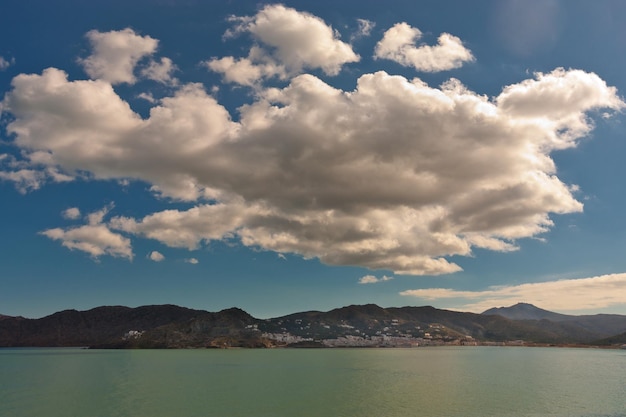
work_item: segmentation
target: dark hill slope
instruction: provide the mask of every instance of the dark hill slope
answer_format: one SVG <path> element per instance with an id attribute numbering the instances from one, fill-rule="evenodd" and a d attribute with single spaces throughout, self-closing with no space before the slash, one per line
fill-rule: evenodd
<path id="1" fill-rule="evenodd" d="M 324 340 L 351 337 L 361 340 L 379 338 L 397 338 L 400 342 L 409 338 L 425 340 L 430 339 L 435 343 L 458 342 L 470 337 L 476 340 L 497 342 L 513 340 L 541 343 L 578 343 L 589 342 L 626 332 L 626 316 L 607 315 L 587 316 L 548 315 L 545 310 L 538 312 L 525 306 L 526 314 L 531 313 L 559 319 L 509 319 L 499 314 L 475 314 L 424 307 L 383 308 L 373 304 L 348 306 L 325 312 L 309 311 L 271 319 L 259 320 L 240 309 L 233 308 L 214 313 L 169 305 L 146 306 L 135 308 L 117 306 L 99 307 L 87 311 L 65 310 L 40 319 L 0 316 L 0 346 L 9 347 L 32 346 L 91 346 L 117 348 L 162 348 L 243 346 L 248 347 L 273 346 L 276 341 L 300 337 L 318 344 Z"/>
<path id="2" fill-rule="evenodd" d="M 40 319 L 6 318 L 0 321 L 0 346 L 83 346 L 107 343 L 112 339 L 119 338 L 130 330 L 142 330 L 154 328 L 168 324 L 186 322 L 200 314 L 209 314 L 202 311 L 189 309 L 172 305 L 134 307 L 108 306 L 95 308 L 87 311 L 65 310 Z"/>
<path id="3" fill-rule="evenodd" d="M 553 312 L 539 308 L 531 304 L 525 303 L 519 303 L 509 307 L 498 307 L 487 310 L 482 313 L 484 315 L 498 315 L 513 320 L 541 320 L 546 319 L 552 321 L 560 321 L 567 320 L 573 316 L 570 316 Z"/>

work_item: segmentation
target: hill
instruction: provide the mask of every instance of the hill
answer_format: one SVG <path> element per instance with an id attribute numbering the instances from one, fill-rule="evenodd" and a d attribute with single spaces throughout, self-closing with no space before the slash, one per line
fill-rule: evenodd
<path id="1" fill-rule="evenodd" d="M 541 328 L 558 327 L 574 335 L 577 331 L 581 336 L 588 334 L 597 335 L 596 339 L 604 338 L 618 334 L 626 331 L 626 316 L 613 314 L 579 315 L 568 315 L 551 312 L 526 303 L 519 303 L 509 307 L 492 308 L 482 313 L 484 315 L 498 315 L 512 320 L 521 321 L 525 321 Z M 586 342 L 589 342 L 585 336 L 580 338 Z"/>
<path id="2" fill-rule="evenodd" d="M 497 315 L 514 320 L 541 320 L 546 319 L 552 321 L 561 321 L 566 320 L 573 316 L 569 316 L 553 312 L 539 308 L 531 304 L 525 303 L 519 303 L 509 307 L 502 307 L 492 308 L 483 312 L 482 315 Z"/>
<path id="3" fill-rule="evenodd" d="M 157 305 L 134 308 L 119 306 L 104 306 L 85 311 L 65 310 L 40 319 L 0 316 L 0 347 L 86 346 L 105 348 L 179 348 L 198 347 L 349 346 L 399 346 L 502 343 L 509 341 L 546 344 L 567 344 L 590 343 L 626 332 L 626 316 L 610 315 L 584 316 L 567 316 L 525 305 L 489 310 L 482 314 L 467 313 L 438 309 L 429 306 L 419 307 L 384 308 L 373 304 L 347 306 L 326 312 L 314 311 L 302 312 L 276 318 L 262 320 L 253 317 L 241 309 L 233 308 L 216 312 L 189 309 L 173 305 Z"/>

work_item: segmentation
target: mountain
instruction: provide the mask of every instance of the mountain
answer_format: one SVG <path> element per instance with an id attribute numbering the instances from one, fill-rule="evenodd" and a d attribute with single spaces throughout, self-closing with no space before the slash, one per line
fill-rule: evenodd
<path id="1" fill-rule="evenodd" d="M 546 319 L 552 321 L 562 321 L 572 316 L 563 315 L 539 308 L 531 304 L 525 303 L 519 303 L 509 307 L 502 307 L 492 308 L 483 312 L 482 315 L 498 315 L 513 320 L 541 320 Z"/>
<path id="2" fill-rule="evenodd" d="M 522 304 L 506 308 L 492 309 L 480 314 L 441 310 L 430 306 L 418 307 L 384 308 L 373 304 L 347 306 L 326 312 L 314 311 L 302 312 L 276 318 L 260 320 L 240 309 L 233 308 L 215 312 L 190 309 L 173 305 L 156 305 L 133 308 L 118 306 L 104 306 L 85 311 L 65 310 L 40 319 L 30 319 L 0 315 L 0 347 L 49 346 L 86 346 L 104 348 L 178 348 L 201 347 L 346 346 L 398 346 L 501 343 L 522 340 L 528 343 L 551 344 L 570 344 L 589 343 L 614 337 L 626 331 L 626 316 L 612 315 L 580 316 L 567 316 L 543 310 L 528 304 Z"/>
<path id="3" fill-rule="evenodd" d="M 596 334 L 598 339 L 615 335 L 626 331 L 626 316 L 613 314 L 579 315 L 568 315 L 556 313 L 541 309 L 531 304 L 523 303 L 519 303 L 509 307 L 492 308 L 482 313 L 484 315 L 498 315 L 512 320 L 521 321 L 536 321 L 535 325 L 543 328 L 556 326 L 573 333 L 578 332 L 581 334 Z"/>

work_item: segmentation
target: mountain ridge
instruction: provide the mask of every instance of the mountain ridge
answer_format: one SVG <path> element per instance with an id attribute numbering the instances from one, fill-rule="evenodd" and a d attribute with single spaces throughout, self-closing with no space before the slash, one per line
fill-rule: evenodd
<path id="1" fill-rule="evenodd" d="M 210 347 L 341 346 L 400 346 L 502 343 L 513 341 L 547 344 L 571 344 L 590 343 L 601 340 L 622 340 L 618 337 L 626 331 L 626 316 L 615 315 L 571 316 L 555 313 L 526 304 L 488 310 L 480 314 L 439 309 L 429 306 L 381 307 L 375 304 L 345 306 L 327 311 L 306 311 L 268 319 L 257 319 L 241 309 L 234 307 L 216 312 L 191 309 L 170 304 L 141 306 L 134 308 L 122 306 L 102 306 L 83 311 L 65 310 L 37 319 L 0 315 L 0 347 L 40 346 L 86 346 L 108 348 L 169 348 Z"/>

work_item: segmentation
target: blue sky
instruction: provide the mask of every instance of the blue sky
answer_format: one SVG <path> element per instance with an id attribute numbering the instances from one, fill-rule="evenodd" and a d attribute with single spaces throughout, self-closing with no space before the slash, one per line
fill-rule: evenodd
<path id="1" fill-rule="evenodd" d="M 67 308 L 86 309 L 101 305 L 175 304 L 214 311 L 237 305 L 259 318 L 306 310 L 326 310 L 350 304 L 376 303 L 382 306 L 423 305 L 478 312 L 490 307 L 529 302 L 550 310 L 579 314 L 606 312 L 626 314 L 626 230 L 624 181 L 626 61 L 626 7 L 621 1 L 466 1 L 220 2 L 149 0 L 93 2 L 32 0 L 0 6 L 0 314 L 40 317 Z"/>

